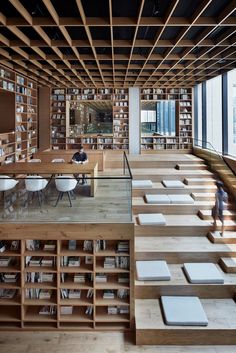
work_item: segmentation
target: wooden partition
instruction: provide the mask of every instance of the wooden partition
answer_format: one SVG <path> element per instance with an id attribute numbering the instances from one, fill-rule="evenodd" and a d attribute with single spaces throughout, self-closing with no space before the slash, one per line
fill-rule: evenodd
<path id="1" fill-rule="evenodd" d="M 31 330 L 114 330 L 131 330 L 134 325 L 134 272 L 133 265 L 134 243 L 134 225 L 130 223 L 122 224 L 47 224 L 0 224 L 1 251 L 5 261 L 1 266 L 1 289 L 6 291 L 5 296 L 1 293 L 0 306 L 0 330 L 18 329 Z"/>
<path id="2" fill-rule="evenodd" d="M 66 162 L 70 161 L 74 153 L 78 151 L 79 150 L 52 150 L 48 149 L 40 152 L 37 152 L 34 156 L 34 158 L 39 158 L 43 162 L 51 162 L 53 159 L 58 158 L 63 158 Z M 103 172 L 104 168 L 104 164 L 105 156 L 103 151 L 101 150 L 86 150 L 87 155 L 90 162 L 98 162 L 98 170 Z"/>

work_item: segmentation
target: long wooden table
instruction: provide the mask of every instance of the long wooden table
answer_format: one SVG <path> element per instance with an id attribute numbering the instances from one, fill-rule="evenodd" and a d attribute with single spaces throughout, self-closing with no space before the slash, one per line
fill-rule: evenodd
<path id="1" fill-rule="evenodd" d="M 20 162 L 18 163 L 14 163 L 0 166 L 0 174 L 10 175 L 29 174 L 47 175 L 58 174 L 63 174 L 67 175 L 76 174 L 89 174 L 91 177 L 90 196 L 94 197 L 97 189 L 97 181 L 96 177 L 98 176 L 98 162 L 89 162 L 84 164 L 60 163 L 46 163 L 44 162 L 38 163 Z"/>

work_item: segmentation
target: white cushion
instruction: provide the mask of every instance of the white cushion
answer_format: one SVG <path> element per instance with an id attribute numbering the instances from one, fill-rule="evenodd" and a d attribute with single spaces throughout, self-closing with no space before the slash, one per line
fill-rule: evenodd
<path id="1" fill-rule="evenodd" d="M 206 314 L 198 297 L 190 296 L 162 296 L 161 299 L 165 321 L 167 325 L 188 326 L 208 326 L 208 320 Z"/>
<path id="2" fill-rule="evenodd" d="M 171 201 L 171 203 L 178 204 L 193 204 L 194 202 L 193 198 L 189 195 L 183 194 L 178 195 L 174 195 L 170 194 L 172 195 L 168 195 Z"/>
<path id="3" fill-rule="evenodd" d="M 68 192 L 74 190 L 78 182 L 77 181 L 74 177 L 66 175 L 61 175 L 63 176 L 58 176 L 55 178 L 55 182 L 57 190 L 61 192 Z"/>
<path id="4" fill-rule="evenodd" d="M 31 175 L 33 176 L 27 176 L 25 180 L 25 184 L 26 188 L 27 191 L 31 191 L 34 192 L 42 190 L 47 186 L 48 182 L 48 181 L 41 176 Z"/>
<path id="5" fill-rule="evenodd" d="M 184 188 L 185 186 L 186 185 L 182 182 L 178 180 L 163 180 L 162 182 L 165 187 L 170 188 Z"/>
<path id="6" fill-rule="evenodd" d="M 145 196 L 147 203 L 152 204 L 170 204 L 170 197 L 169 199 L 168 195 L 161 194 L 157 195 L 146 194 Z"/>
<path id="7" fill-rule="evenodd" d="M 207 284 L 224 283 L 224 279 L 222 275 L 215 264 L 211 263 L 184 263 L 184 271 L 188 279 L 191 283 L 200 283 Z"/>
<path id="8" fill-rule="evenodd" d="M 153 186 L 153 184 L 151 180 L 132 180 L 132 187 L 135 188 L 152 188 Z"/>
<path id="9" fill-rule="evenodd" d="M 10 177 L 6 175 L 0 175 L 0 191 L 6 191 L 11 189 L 15 187 L 18 182 L 18 181 L 13 179 Z"/>
<path id="10" fill-rule="evenodd" d="M 165 217 L 160 213 L 156 213 L 152 214 L 139 214 L 138 216 L 140 225 L 165 225 L 166 223 Z"/>
<path id="11" fill-rule="evenodd" d="M 166 261 L 136 261 L 137 279 L 143 281 L 151 281 L 166 280 L 170 280 L 171 277 L 169 269 L 167 264 Z"/>

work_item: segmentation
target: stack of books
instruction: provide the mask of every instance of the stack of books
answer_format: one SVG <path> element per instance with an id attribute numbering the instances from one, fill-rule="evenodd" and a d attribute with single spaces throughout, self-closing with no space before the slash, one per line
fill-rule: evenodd
<path id="1" fill-rule="evenodd" d="M 117 297 L 121 299 L 124 299 L 129 297 L 129 291 L 126 289 L 118 289 L 117 292 Z"/>
<path id="2" fill-rule="evenodd" d="M 103 299 L 115 299 L 115 294 L 114 290 L 104 290 L 103 293 Z"/>
<path id="3" fill-rule="evenodd" d="M 129 307 L 127 306 L 118 306 L 117 309 L 118 309 L 118 313 L 121 314 L 129 314 Z"/>
<path id="4" fill-rule="evenodd" d="M 105 257 L 104 262 L 104 268 L 108 269 L 113 268 L 117 267 L 116 266 L 116 261 L 115 257 Z"/>
<path id="5" fill-rule="evenodd" d="M 127 274 L 119 274 L 118 279 L 118 283 L 129 283 L 129 275 Z"/>
<path id="6" fill-rule="evenodd" d="M 128 269 L 129 267 L 129 257 L 119 256 L 117 256 L 116 259 L 116 267 L 119 268 Z"/>
<path id="7" fill-rule="evenodd" d="M 60 310 L 61 315 L 72 315 L 73 311 L 73 307 L 71 306 L 62 306 L 61 305 Z"/>
<path id="8" fill-rule="evenodd" d="M 40 273 L 41 280 L 39 281 L 42 282 L 53 282 L 54 278 L 54 274 L 52 273 L 48 273 L 44 272 L 46 273 Z"/>
<path id="9" fill-rule="evenodd" d="M 104 273 L 97 273 L 95 278 L 96 280 L 96 282 L 98 282 L 102 283 L 107 282 L 107 275 Z"/>
<path id="10" fill-rule="evenodd" d="M 118 314 L 118 311 L 116 306 L 108 306 L 107 309 L 107 313 L 110 315 L 114 315 Z"/>
<path id="11" fill-rule="evenodd" d="M 15 296 L 17 291 L 14 289 L 0 289 L 0 298 L 3 299 L 11 299 Z"/>
<path id="12" fill-rule="evenodd" d="M 1 257 L 0 260 L 0 267 L 8 267 L 10 265 L 11 261 L 11 257 Z"/>
<path id="13" fill-rule="evenodd" d="M 46 300 L 50 299 L 52 295 L 52 291 L 47 289 L 40 289 L 39 295 L 39 299 L 46 299 Z"/>
<path id="14" fill-rule="evenodd" d="M 68 266 L 71 267 L 79 267 L 80 265 L 80 257 L 68 257 Z"/>
<path id="15" fill-rule="evenodd" d="M 129 242 L 127 241 L 119 241 L 117 247 L 117 252 L 121 252 L 128 253 L 129 251 Z"/>
<path id="16" fill-rule="evenodd" d="M 46 251 L 55 251 L 56 249 L 56 244 L 50 243 L 46 243 L 45 245 L 44 243 L 43 250 Z"/>
<path id="17" fill-rule="evenodd" d="M 34 257 L 31 257 L 28 263 L 29 266 L 37 267 L 41 266 L 41 263 L 42 257 L 38 257 L 32 256 Z"/>
<path id="18" fill-rule="evenodd" d="M 70 289 L 69 291 L 68 298 L 71 299 L 80 299 L 81 297 L 81 290 L 75 289 Z"/>
<path id="19" fill-rule="evenodd" d="M 18 273 L 2 273 L 0 277 L 0 281 L 6 283 L 16 283 L 19 275 Z"/>
<path id="20" fill-rule="evenodd" d="M 85 274 L 74 274 L 74 282 L 77 283 L 85 283 Z"/>
<path id="21" fill-rule="evenodd" d="M 52 267 L 54 264 L 54 257 L 43 257 L 41 261 L 41 266 L 43 266 Z"/>

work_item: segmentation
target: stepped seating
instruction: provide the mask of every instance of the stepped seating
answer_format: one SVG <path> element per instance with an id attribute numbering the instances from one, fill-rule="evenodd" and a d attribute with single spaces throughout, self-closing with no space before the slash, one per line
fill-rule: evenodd
<path id="1" fill-rule="evenodd" d="M 215 201 L 215 193 L 213 192 L 192 192 L 191 195 L 195 201 L 207 201 L 205 200 L 211 201 Z"/>
<path id="2" fill-rule="evenodd" d="M 183 270 L 183 263 L 179 264 L 172 264 L 168 263 L 168 268 L 170 272 L 171 278 L 169 281 L 160 280 L 156 281 L 148 281 L 140 280 L 136 279 L 135 284 L 135 295 L 136 299 L 154 299 L 158 298 L 162 295 L 196 295 L 200 298 L 231 298 L 234 296 L 236 289 L 236 274 L 232 273 L 225 273 L 219 264 L 215 263 L 215 265 L 223 278 L 224 283 L 219 284 L 210 284 L 202 283 L 194 284 L 189 282 Z"/>
<path id="3" fill-rule="evenodd" d="M 196 262 L 208 262 L 217 263 L 221 257 L 236 256 L 236 244 L 213 244 L 205 237 L 170 236 L 166 236 L 165 241 L 160 237 L 150 236 L 143 236 L 135 238 L 135 256 L 136 260 L 165 260 L 169 264 L 173 263 Z"/>
<path id="4" fill-rule="evenodd" d="M 206 220 L 213 221 L 212 212 L 211 210 L 199 210 L 198 214 L 201 219 Z M 236 218 L 236 212 L 234 211 L 228 210 L 224 210 L 223 212 L 224 216 L 224 220 L 235 220 Z"/>
<path id="5" fill-rule="evenodd" d="M 159 202 L 153 203 L 146 203 L 143 197 L 133 197 L 132 205 L 133 207 L 133 213 L 137 214 L 140 213 L 162 213 L 166 215 L 169 214 L 177 215 L 186 214 L 197 214 L 200 209 L 212 209 L 214 205 L 214 201 L 195 201 L 192 199 L 191 203 L 181 203 L 183 204 L 173 202 L 164 194 L 159 194 Z M 149 200 L 152 198 L 148 198 Z"/>
<path id="6" fill-rule="evenodd" d="M 197 215 L 179 214 L 165 214 L 166 224 L 164 227 L 160 227 L 153 225 L 139 225 L 138 220 L 137 213 L 135 216 L 134 214 L 135 230 L 135 236 L 139 237 L 140 236 L 174 236 L 172 235 L 179 236 L 205 236 L 212 228 L 212 224 L 209 222 L 201 220 Z M 192 206 L 187 207 L 193 207 Z"/>
<path id="7" fill-rule="evenodd" d="M 191 177 L 187 177 L 184 179 L 184 183 L 188 185 L 200 185 L 211 186 L 211 187 L 215 185 L 215 182 L 213 176 L 212 178 L 206 177 L 208 178 L 202 177 L 203 178 L 197 177 L 198 178 Z"/>
<path id="8" fill-rule="evenodd" d="M 220 232 L 216 231 L 211 231 L 213 232 L 209 232 L 207 236 L 209 240 L 213 243 L 217 243 L 232 244 L 236 244 L 236 231 L 225 231 L 223 237 Z"/>
<path id="9" fill-rule="evenodd" d="M 164 168 L 148 169 L 144 168 L 146 169 L 132 169 L 132 174 L 134 179 L 150 179 L 154 182 L 165 180 L 168 175 L 168 180 L 180 180 L 192 178 L 199 179 L 203 179 L 210 178 L 213 174 L 210 172 L 206 170 L 196 170 L 198 171 L 193 170 L 187 171 L 177 170 L 174 168 Z"/>
<path id="10" fill-rule="evenodd" d="M 228 273 L 236 273 L 236 257 L 224 257 L 220 259 L 220 265 L 225 272 Z"/>
<path id="11" fill-rule="evenodd" d="M 181 170 L 205 170 L 207 169 L 207 165 L 203 162 L 201 163 L 194 163 L 186 164 L 188 163 L 182 164 L 178 164 L 176 165 L 176 169 Z"/>
<path id="12" fill-rule="evenodd" d="M 236 344 L 236 302 L 232 299 L 201 299 L 201 303 L 208 319 L 208 325 L 203 327 L 185 326 L 167 326 L 163 319 L 161 304 L 159 299 L 135 299 L 135 306 L 136 328 L 136 344 L 141 345 L 205 345 L 228 344 Z"/>

